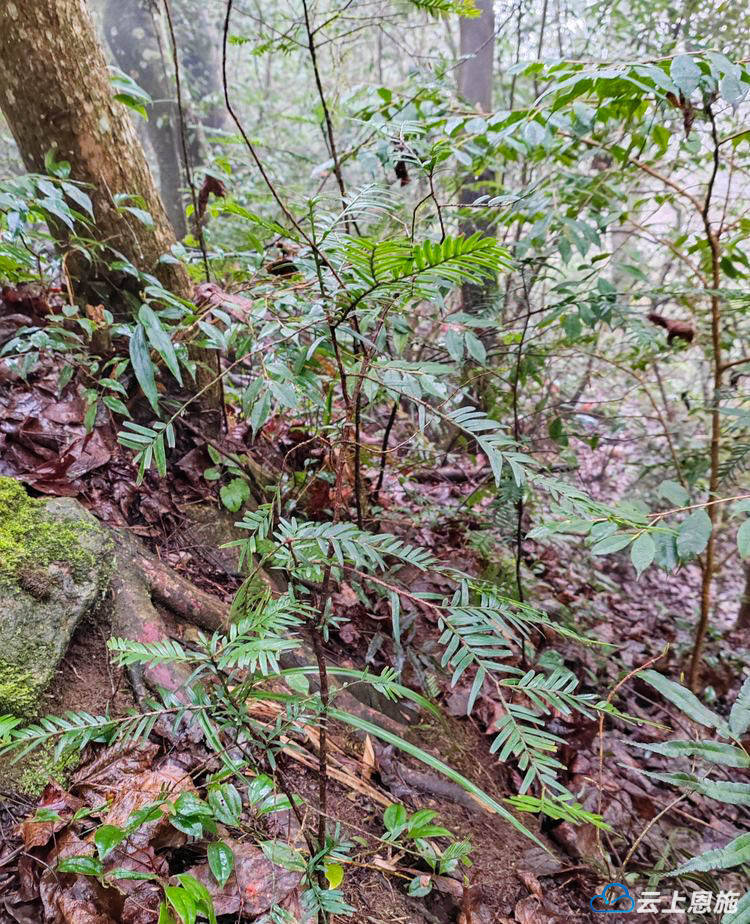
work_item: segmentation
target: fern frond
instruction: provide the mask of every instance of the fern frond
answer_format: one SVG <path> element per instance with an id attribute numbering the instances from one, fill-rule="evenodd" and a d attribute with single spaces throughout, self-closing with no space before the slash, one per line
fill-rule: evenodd
<path id="1" fill-rule="evenodd" d="M 424 571 L 435 564 L 437 559 L 425 550 L 408 544 L 389 533 L 373 534 L 359 529 L 351 523 L 326 523 L 300 522 L 293 518 L 289 520 L 281 519 L 275 536 L 280 548 L 277 558 L 282 566 L 292 569 L 301 565 L 326 563 L 330 561 L 342 565 L 349 563 L 360 569 L 387 570 L 386 558 L 394 558 Z"/>
<path id="2" fill-rule="evenodd" d="M 145 644 L 128 639 L 115 637 L 108 640 L 107 645 L 108 649 L 116 653 L 115 663 L 119 666 L 126 666 L 134 664 L 193 663 L 207 660 L 207 656 L 199 652 L 186 651 L 178 642 L 170 639 Z"/>
<path id="3" fill-rule="evenodd" d="M 408 0 L 410 5 L 427 12 L 431 15 L 437 17 L 442 17 L 455 14 L 465 17 L 469 17 L 473 18 L 479 16 L 479 11 L 472 0 Z"/>

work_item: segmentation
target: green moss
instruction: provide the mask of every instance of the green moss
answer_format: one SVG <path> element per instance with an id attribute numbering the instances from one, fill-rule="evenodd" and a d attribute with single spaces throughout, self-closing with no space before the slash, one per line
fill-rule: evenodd
<path id="1" fill-rule="evenodd" d="M 39 592 L 43 592 L 43 585 L 38 580 L 47 566 L 54 562 L 64 562 L 70 565 L 75 576 L 85 576 L 94 566 L 95 558 L 80 542 L 81 530 L 87 527 L 80 521 L 69 523 L 54 521 L 44 515 L 44 501 L 29 497 L 20 483 L 10 478 L 0 476 L 0 585 L 16 584 L 20 575 L 23 585 L 34 586 L 39 583 Z"/>
<path id="2" fill-rule="evenodd" d="M 37 705 L 41 686 L 40 681 L 30 669 L 19 669 L 18 663 L 10 664 L 0 657 L 0 708 L 11 707 L 15 715 L 28 715 L 34 712 Z"/>
<path id="3" fill-rule="evenodd" d="M 30 798 L 38 798 L 51 778 L 63 788 L 66 788 L 72 774 L 81 763 L 81 752 L 77 750 L 69 750 L 56 760 L 53 746 L 49 745 L 40 749 L 11 768 L 8 777 L 4 781 L 5 785 Z"/>

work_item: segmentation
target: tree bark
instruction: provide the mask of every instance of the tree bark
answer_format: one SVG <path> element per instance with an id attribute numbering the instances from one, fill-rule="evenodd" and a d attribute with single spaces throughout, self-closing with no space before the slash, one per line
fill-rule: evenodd
<path id="1" fill-rule="evenodd" d="M 750 628 L 750 561 L 744 564 L 744 574 L 745 582 L 737 618 L 734 629 L 746 629 Z"/>
<path id="2" fill-rule="evenodd" d="M 180 296 L 190 296 L 190 279 L 182 265 L 158 262 L 176 240 L 126 108 L 113 99 L 106 63 L 83 0 L 1 0 L 0 5 L 0 104 L 28 171 L 45 173 L 45 154 L 55 145 L 57 158 L 71 162 L 71 178 L 88 185 L 96 221 L 96 237 L 110 249 L 117 251 L 141 270 L 155 274 L 164 285 Z M 82 289 L 99 293 L 99 280 L 112 284 L 113 278 L 100 259 L 92 268 L 81 259 L 69 262 Z M 151 228 L 117 208 L 113 196 L 123 194 L 141 196 L 154 221 Z"/>
<path id="3" fill-rule="evenodd" d="M 57 158 L 71 162 L 71 178 L 86 184 L 92 202 L 96 225 L 93 234 L 102 245 L 124 257 L 142 271 L 155 274 L 165 287 L 181 297 L 191 298 L 192 286 L 187 270 L 181 264 L 159 262 L 176 240 L 127 109 L 113 98 L 105 59 L 83 0 L 0 0 L 0 104 L 28 171 L 45 173 L 45 155 L 54 145 Z M 110 271 L 100 254 L 92 265 L 74 250 L 66 263 L 82 299 L 103 301 L 116 310 L 116 290 L 141 288 L 130 276 Z M 213 352 L 190 345 L 190 357 L 198 363 L 197 386 L 201 393 L 197 406 L 205 413 L 204 431 L 214 434 L 219 426 L 222 389 L 214 380 L 217 370 Z M 140 196 L 154 223 L 149 227 L 130 214 L 118 209 L 114 197 L 119 194 Z"/>
<path id="4" fill-rule="evenodd" d="M 178 107 L 174 98 L 174 87 L 166 65 L 165 52 L 161 44 L 152 0 L 132 0 L 124 4 L 119 0 L 108 0 L 104 9 L 103 31 L 117 65 L 152 97 L 153 102 L 148 108 L 149 119 L 145 126 L 149 141 L 158 165 L 161 196 L 173 228 L 180 238 L 187 233 L 183 190 L 185 183 L 181 162 Z"/>
<path id="5" fill-rule="evenodd" d="M 460 53 L 462 60 L 458 68 L 458 92 L 468 102 L 484 113 L 490 113 L 492 106 L 493 68 L 495 45 L 495 20 L 493 0 L 476 0 L 476 6 L 480 11 L 480 16 L 474 18 L 460 17 Z M 482 285 L 467 284 L 462 287 L 463 308 L 468 312 L 477 311 L 485 307 L 492 301 L 496 291 L 496 283 L 491 281 Z M 487 169 L 478 176 L 466 178 L 459 194 L 459 203 L 469 206 L 480 196 L 492 192 L 486 185 L 494 181 L 495 177 L 494 171 Z M 469 235 L 478 231 L 491 234 L 491 223 L 485 218 L 472 216 L 461 221 L 462 233 Z"/>

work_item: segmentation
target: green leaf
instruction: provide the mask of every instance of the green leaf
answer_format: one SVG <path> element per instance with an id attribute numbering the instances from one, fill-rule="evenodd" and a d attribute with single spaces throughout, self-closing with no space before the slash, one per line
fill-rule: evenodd
<path id="1" fill-rule="evenodd" d="M 745 734 L 750 727 L 750 677 L 748 677 L 743 684 L 737 697 L 730 711 L 729 720 L 729 728 L 733 737 L 738 738 Z"/>
<path id="2" fill-rule="evenodd" d="M 172 341 L 162 326 L 159 319 L 151 307 L 146 304 L 142 304 L 139 313 L 139 320 L 144 328 L 150 343 L 163 359 L 169 370 L 181 387 L 183 383 L 178 361 Z"/>
<path id="3" fill-rule="evenodd" d="M 110 395 L 105 395 L 102 399 L 106 407 L 107 407 L 113 412 L 129 418 L 132 416 L 126 405 L 117 397 Z"/>
<path id="4" fill-rule="evenodd" d="M 207 849 L 207 854 L 208 864 L 211 871 L 222 889 L 228 880 L 234 868 L 234 855 L 232 849 L 222 841 L 211 843 Z"/>
<path id="5" fill-rule="evenodd" d="M 159 916 L 157 924 L 176 924 L 176 923 L 169 910 L 166 904 L 162 902 L 159 909 Z"/>
<path id="6" fill-rule="evenodd" d="M 658 492 L 659 496 L 665 498 L 677 507 L 683 507 L 689 503 L 689 495 L 685 489 L 677 482 L 669 480 L 665 480 L 661 484 Z"/>
<path id="7" fill-rule="evenodd" d="M 750 519 L 746 519 L 741 525 L 737 534 L 737 545 L 740 557 L 744 559 L 750 557 Z"/>
<path id="8" fill-rule="evenodd" d="M 91 856 L 76 856 L 61 860 L 57 865 L 57 870 L 64 873 L 73 873 L 83 875 L 97 876 L 101 875 L 103 870 L 101 862 L 98 858 Z"/>
<path id="9" fill-rule="evenodd" d="M 147 880 L 158 880 L 159 878 L 156 874 L 127 868 L 118 867 L 107 872 L 107 878 L 122 880 L 132 880 L 136 881 Z"/>
<path id="10" fill-rule="evenodd" d="M 689 515 L 680 526 L 677 538 L 677 549 L 681 560 L 695 557 L 703 552 L 707 544 L 712 531 L 712 522 L 704 509 L 700 509 Z"/>
<path id="11" fill-rule="evenodd" d="M 250 489 L 246 481 L 242 478 L 234 478 L 227 484 L 221 487 L 220 492 L 221 500 L 225 507 L 232 512 L 238 512 L 250 496 Z"/>
<path id="12" fill-rule="evenodd" d="M 338 863 L 330 863 L 325 866 L 325 876 L 331 889 L 337 889 L 344 879 L 344 868 Z"/>
<path id="13" fill-rule="evenodd" d="M 384 824 L 387 830 L 391 835 L 395 836 L 405 829 L 407 821 L 407 812 L 403 805 L 397 804 L 391 804 L 386 808 L 383 818 Z"/>
<path id="14" fill-rule="evenodd" d="M 282 841 L 275 840 L 261 842 L 260 847 L 267 859 L 273 863 L 286 869 L 292 871 L 304 872 L 306 868 L 306 863 L 302 854 Z"/>
<path id="15" fill-rule="evenodd" d="M 721 869 L 729 869 L 750 862 L 750 832 L 736 838 L 724 847 L 708 851 L 694 858 L 666 875 L 671 876 L 682 875 L 689 872 L 706 872 Z"/>
<path id="16" fill-rule="evenodd" d="M 190 896 L 195 904 L 197 911 L 208 917 L 209 924 L 216 924 L 216 917 L 211 896 L 208 890 L 202 883 L 189 873 L 178 874 L 177 878 L 184 889 Z"/>
<path id="17" fill-rule="evenodd" d="M 207 799 L 216 819 L 224 824 L 237 827 L 241 824 L 242 799 L 236 787 L 230 783 L 214 784 L 209 787 Z"/>
<path id="18" fill-rule="evenodd" d="M 750 784 L 703 778 L 688 773 L 680 772 L 665 773 L 652 771 L 641 771 L 648 777 L 697 793 L 726 804 L 750 805 Z"/>
<path id="19" fill-rule="evenodd" d="M 464 336 L 465 345 L 469 355 L 479 363 L 482 364 L 486 361 L 486 348 L 480 339 L 471 332 L 467 331 Z"/>
<path id="20" fill-rule="evenodd" d="M 702 704 L 698 698 L 688 689 L 670 680 L 662 674 L 652 670 L 644 670 L 637 675 L 658 691 L 669 701 L 676 706 L 688 717 L 699 724 L 716 729 L 725 735 L 729 730 L 725 720 Z"/>
<path id="21" fill-rule="evenodd" d="M 604 555 L 613 553 L 621 550 L 631 543 L 632 539 L 632 535 L 626 534 L 616 534 L 605 538 L 594 544 L 591 549 L 592 555 Z"/>
<path id="22" fill-rule="evenodd" d="M 655 536 L 656 554 L 656 561 L 658 565 L 668 571 L 674 571 L 677 567 L 679 563 L 675 536 L 670 532 L 657 532 Z"/>
<path id="23" fill-rule="evenodd" d="M 124 840 L 126 836 L 125 830 L 113 825 L 106 824 L 99 827 L 96 831 L 94 837 L 94 842 L 97 848 L 100 860 L 104 860 L 108 854 Z"/>
<path id="24" fill-rule="evenodd" d="M 750 892 L 747 892 L 739 901 L 736 910 L 725 914 L 722 919 L 721 924 L 750 924 Z"/>
<path id="25" fill-rule="evenodd" d="M 197 917 L 197 909 L 196 904 L 193 898 L 185 889 L 172 886 L 164 887 L 167 900 L 183 923 L 184 924 L 195 924 Z"/>
<path id="26" fill-rule="evenodd" d="M 649 567 L 653 561 L 656 555 L 656 546 L 653 539 L 648 532 L 643 532 L 636 538 L 631 547 L 631 560 L 639 578 L 645 569 Z"/>
<path id="27" fill-rule="evenodd" d="M 692 741 L 688 740 L 673 740 L 673 741 L 654 743 L 646 742 L 626 741 L 629 745 L 669 757 L 699 757 L 709 762 L 725 766 L 741 768 L 750 768 L 750 757 L 745 751 L 728 743 L 711 740 Z"/>
<path id="28" fill-rule="evenodd" d="M 154 368 L 150 357 L 143 325 L 137 324 L 130 339 L 129 351 L 132 367 L 137 380 L 143 392 L 155 413 L 159 415 L 158 394 L 156 386 Z"/>
<path id="29" fill-rule="evenodd" d="M 701 75 L 701 70 L 692 57 L 685 54 L 675 56 L 671 63 L 670 70 L 670 76 L 677 87 L 688 98 L 698 86 Z"/>
<path id="30" fill-rule="evenodd" d="M 445 345 L 449 354 L 454 361 L 459 362 L 462 360 L 464 353 L 464 337 L 462 333 L 453 329 L 449 329 L 445 335 Z"/>

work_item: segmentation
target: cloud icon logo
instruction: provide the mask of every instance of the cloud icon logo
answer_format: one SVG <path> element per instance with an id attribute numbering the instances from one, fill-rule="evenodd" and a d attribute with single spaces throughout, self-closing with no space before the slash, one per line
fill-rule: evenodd
<path id="1" fill-rule="evenodd" d="M 590 900 L 590 906 L 592 911 L 600 913 L 628 913 L 634 911 L 635 903 L 626 886 L 618 881 L 606 885 L 600 893 L 594 895 Z"/>

